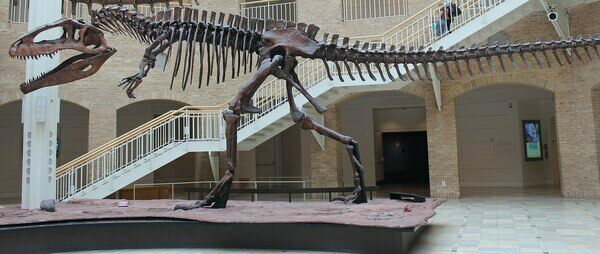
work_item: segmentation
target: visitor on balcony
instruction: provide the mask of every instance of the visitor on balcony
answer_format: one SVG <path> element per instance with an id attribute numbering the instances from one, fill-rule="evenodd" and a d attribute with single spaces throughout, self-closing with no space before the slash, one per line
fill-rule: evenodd
<path id="1" fill-rule="evenodd" d="M 444 0 L 444 15 L 446 22 L 447 29 L 448 33 L 451 33 L 451 25 L 454 20 L 459 16 L 462 14 L 462 10 L 460 9 L 456 3 L 450 0 Z"/>
<path id="2" fill-rule="evenodd" d="M 438 11 L 437 16 L 436 14 L 435 19 L 433 22 L 432 28 L 435 33 L 436 37 L 439 37 L 445 35 L 448 31 L 447 21 L 446 16 L 447 18 L 446 12 L 446 8 L 442 5 Z"/>

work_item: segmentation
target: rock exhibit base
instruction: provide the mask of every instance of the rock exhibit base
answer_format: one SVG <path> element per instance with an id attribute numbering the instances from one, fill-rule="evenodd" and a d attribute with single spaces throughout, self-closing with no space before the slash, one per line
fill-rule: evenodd
<path id="1" fill-rule="evenodd" d="M 57 204 L 57 212 L 51 213 L 38 210 L 20 210 L 17 205 L 0 207 L 0 244 L 3 253 L 40 253 L 93 250 L 145 249 L 160 248 L 222 248 L 304 250 L 370 253 L 402 253 L 407 250 L 429 218 L 435 215 L 434 208 L 443 203 L 442 199 L 429 199 L 424 203 L 409 203 L 393 200 L 376 199 L 366 204 L 357 205 L 323 202 L 303 202 L 299 203 L 230 201 L 226 209 L 201 209 L 189 211 L 172 211 L 173 206 L 191 201 L 169 200 L 130 201 L 128 207 L 117 207 L 118 200 L 84 200 Z"/>

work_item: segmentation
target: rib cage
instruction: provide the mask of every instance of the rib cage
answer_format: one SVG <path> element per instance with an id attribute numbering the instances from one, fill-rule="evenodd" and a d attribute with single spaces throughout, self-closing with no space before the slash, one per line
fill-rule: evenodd
<path id="1" fill-rule="evenodd" d="M 200 60 L 200 81 L 203 80 L 204 71 L 203 64 L 207 63 L 206 74 L 206 83 L 210 83 L 210 77 L 216 75 L 217 84 L 226 79 L 227 59 L 231 54 L 231 78 L 239 76 L 243 67 L 245 73 L 252 68 L 253 59 L 252 55 L 256 52 L 260 36 L 264 28 L 264 21 L 256 19 L 249 20 L 238 15 L 229 14 L 226 22 L 224 13 L 201 11 L 197 9 L 176 7 L 159 12 L 153 17 L 145 17 L 135 10 L 112 4 L 97 11 L 91 11 L 92 23 L 96 26 L 111 33 L 128 35 L 135 38 L 144 43 L 151 44 L 162 35 L 168 35 L 169 48 L 167 54 L 167 60 L 171 55 L 175 55 L 175 60 L 173 79 L 177 76 L 182 62 L 184 75 L 183 87 L 185 87 L 193 69 L 197 47 Z M 177 49 L 172 49 L 175 44 Z"/>
<path id="2" fill-rule="evenodd" d="M 75 3 L 102 3 L 107 4 L 97 11 L 90 9 L 93 24 L 106 31 L 129 35 L 149 45 L 161 35 L 168 34 L 169 47 L 167 56 L 175 55 L 175 64 L 171 84 L 171 88 L 180 68 L 182 54 L 184 63 L 183 70 L 182 86 L 184 90 L 195 65 L 196 46 L 198 46 L 200 68 L 199 81 L 201 86 L 206 71 L 206 85 L 210 83 L 210 78 L 216 74 L 217 84 L 225 80 L 227 69 L 231 65 L 231 79 L 243 73 L 252 72 L 254 57 L 260 47 L 261 33 L 275 29 L 292 28 L 305 32 L 308 37 L 314 40 L 319 30 L 317 26 L 282 20 L 272 20 L 250 19 L 237 15 L 212 12 L 179 6 L 159 12 L 153 17 L 145 17 L 134 9 L 129 9 L 120 4 L 146 4 L 163 3 L 169 1 L 143 0 L 70 0 Z M 309 58 L 323 60 L 328 78 L 334 80 L 328 62 L 333 62 L 340 81 L 344 82 L 344 75 L 348 75 L 350 79 L 355 80 L 351 66 L 353 65 L 361 80 L 365 81 L 362 70 L 366 68 L 369 79 L 378 80 L 372 68 L 374 67 L 382 80 L 386 81 L 386 77 L 393 81 L 398 78 L 404 81 L 411 80 L 432 80 L 435 76 L 440 79 L 443 77 L 439 69 L 443 67 L 448 78 L 454 80 L 452 69 L 461 77 L 465 76 L 465 70 L 471 76 L 477 73 L 472 69 L 477 69 L 482 73 L 497 73 L 493 60 L 495 58 L 501 70 L 507 72 L 504 54 L 515 70 L 520 70 L 518 58 L 526 69 L 532 68 L 528 58 L 532 58 L 539 68 L 552 67 L 552 57 L 559 66 L 574 63 L 574 57 L 583 62 L 585 57 L 592 61 L 591 49 L 600 58 L 597 46 L 600 42 L 600 35 L 543 41 L 510 43 L 465 47 L 445 49 L 419 48 L 392 45 L 356 42 L 350 47 L 350 38 L 343 37 L 339 46 L 340 36 L 335 34 L 329 39 L 329 34 L 325 33 L 320 43 L 321 53 Z M 182 50 L 185 41 L 186 46 L 185 55 Z M 414 67 L 414 73 L 410 71 L 410 64 Z M 177 49 L 172 49 L 173 44 L 177 44 Z M 424 68 L 431 63 L 433 68 Z M 472 60 L 477 67 L 472 67 Z M 391 66 L 396 71 L 394 76 Z M 577 50 L 582 49 L 585 55 Z M 538 54 L 542 53 L 542 60 Z"/>
<path id="3" fill-rule="evenodd" d="M 231 79 L 245 73 L 252 72 L 255 56 L 258 51 L 261 35 L 265 31 L 281 28 L 295 28 L 307 32 L 313 40 L 319 28 L 315 26 L 281 20 L 277 21 L 248 18 L 239 15 L 227 14 L 220 12 L 210 12 L 187 7 L 183 8 L 179 6 L 159 12 L 153 17 L 145 17 L 134 9 L 127 8 L 122 5 L 106 5 L 98 10 L 89 9 L 93 25 L 111 33 L 127 35 L 137 39 L 142 43 L 151 44 L 162 35 L 169 35 L 168 41 L 170 45 L 167 53 L 167 59 L 174 55 L 175 62 L 171 85 L 171 89 L 183 61 L 183 71 L 182 86 L 184 90 L 193 72 L 197 47 L 199 58 L 199 87 L 205 79 L 207 86 L 214 75 L 217 83 L 225 81 L 227 74 L 227 70 L 231 64 Z M 78 0 L 73 0 L 73 2 L 89 2 Z M 176 50 L 172 49 L 176 43 Z M 105 1 L 111 3 L 116 1 Z M 142 1 L 138 0 L 139 5 Z M 206 74 L 206 78 L 202 77 Z"/>

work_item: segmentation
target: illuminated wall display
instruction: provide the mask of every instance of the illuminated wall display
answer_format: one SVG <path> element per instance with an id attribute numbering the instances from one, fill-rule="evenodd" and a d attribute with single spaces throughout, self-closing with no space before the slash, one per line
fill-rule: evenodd
<path id="1" fill-rule="evenodd" d="M 541 125 L 539 120 L 523 120 L 523 127 L 525 159 L 526 161 L 539 160 L 543 160 L 542 153 L 542 144 L 541 129 Z"/>

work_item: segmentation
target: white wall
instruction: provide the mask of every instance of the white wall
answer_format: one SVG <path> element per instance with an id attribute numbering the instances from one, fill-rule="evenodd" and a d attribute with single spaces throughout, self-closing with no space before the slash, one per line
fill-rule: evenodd
<path id="1" fill-rule="evenodd" d="M 379 92 L 376 93 L 366 93 L 357 97 L 346 100 L 341 103 L 341 133 L 352 137 L 359 142 L 361 157 L 363 165 L 365 169 L 365 177 L 366 185 L 375 185 L 377 181 L 383 179 L 383 173 L 381 147 L 381 132 L 404 131 L 426 131 L 425 116 L 425 105 L 424 100 L 416 96 L 399 92 L 393 93 L 387 92 L 383 93 Z M 344 186 L 353 186 L 353 170 L 348 159 L 342 159 L 343 163 L 343 176 Z"/>
<path id="2" fill-rule="evenodd" d="M 298 178 L 307 178 L 310 174 L 310 139 L 314 138 L 310 132 L 302 129 L 299 125 L 294 125 L 286 130 L 265 142 L 255 148 L 256 160 L 256 177 L 261 178 L 271 177 Z M 240 161 L 240 167 L 252 162 Z"/>
<path id="3" fill-rule="evenodd" d="M 502 86 L 472 91 L 457 98 L 456 105 L 459 165 L 461 186 L 521 186 L 543 184 L 549 181 L 549 168 L 545 162 L 524 162 L 521 124 L 522 120 L 542 120 L 542 129 L 547 129 L 546 114 L 550 114 L 554 111 L 553 94 L 538 89 L 521 86 Z M 547 140 L 542 133 L 543 143 Z"/>

